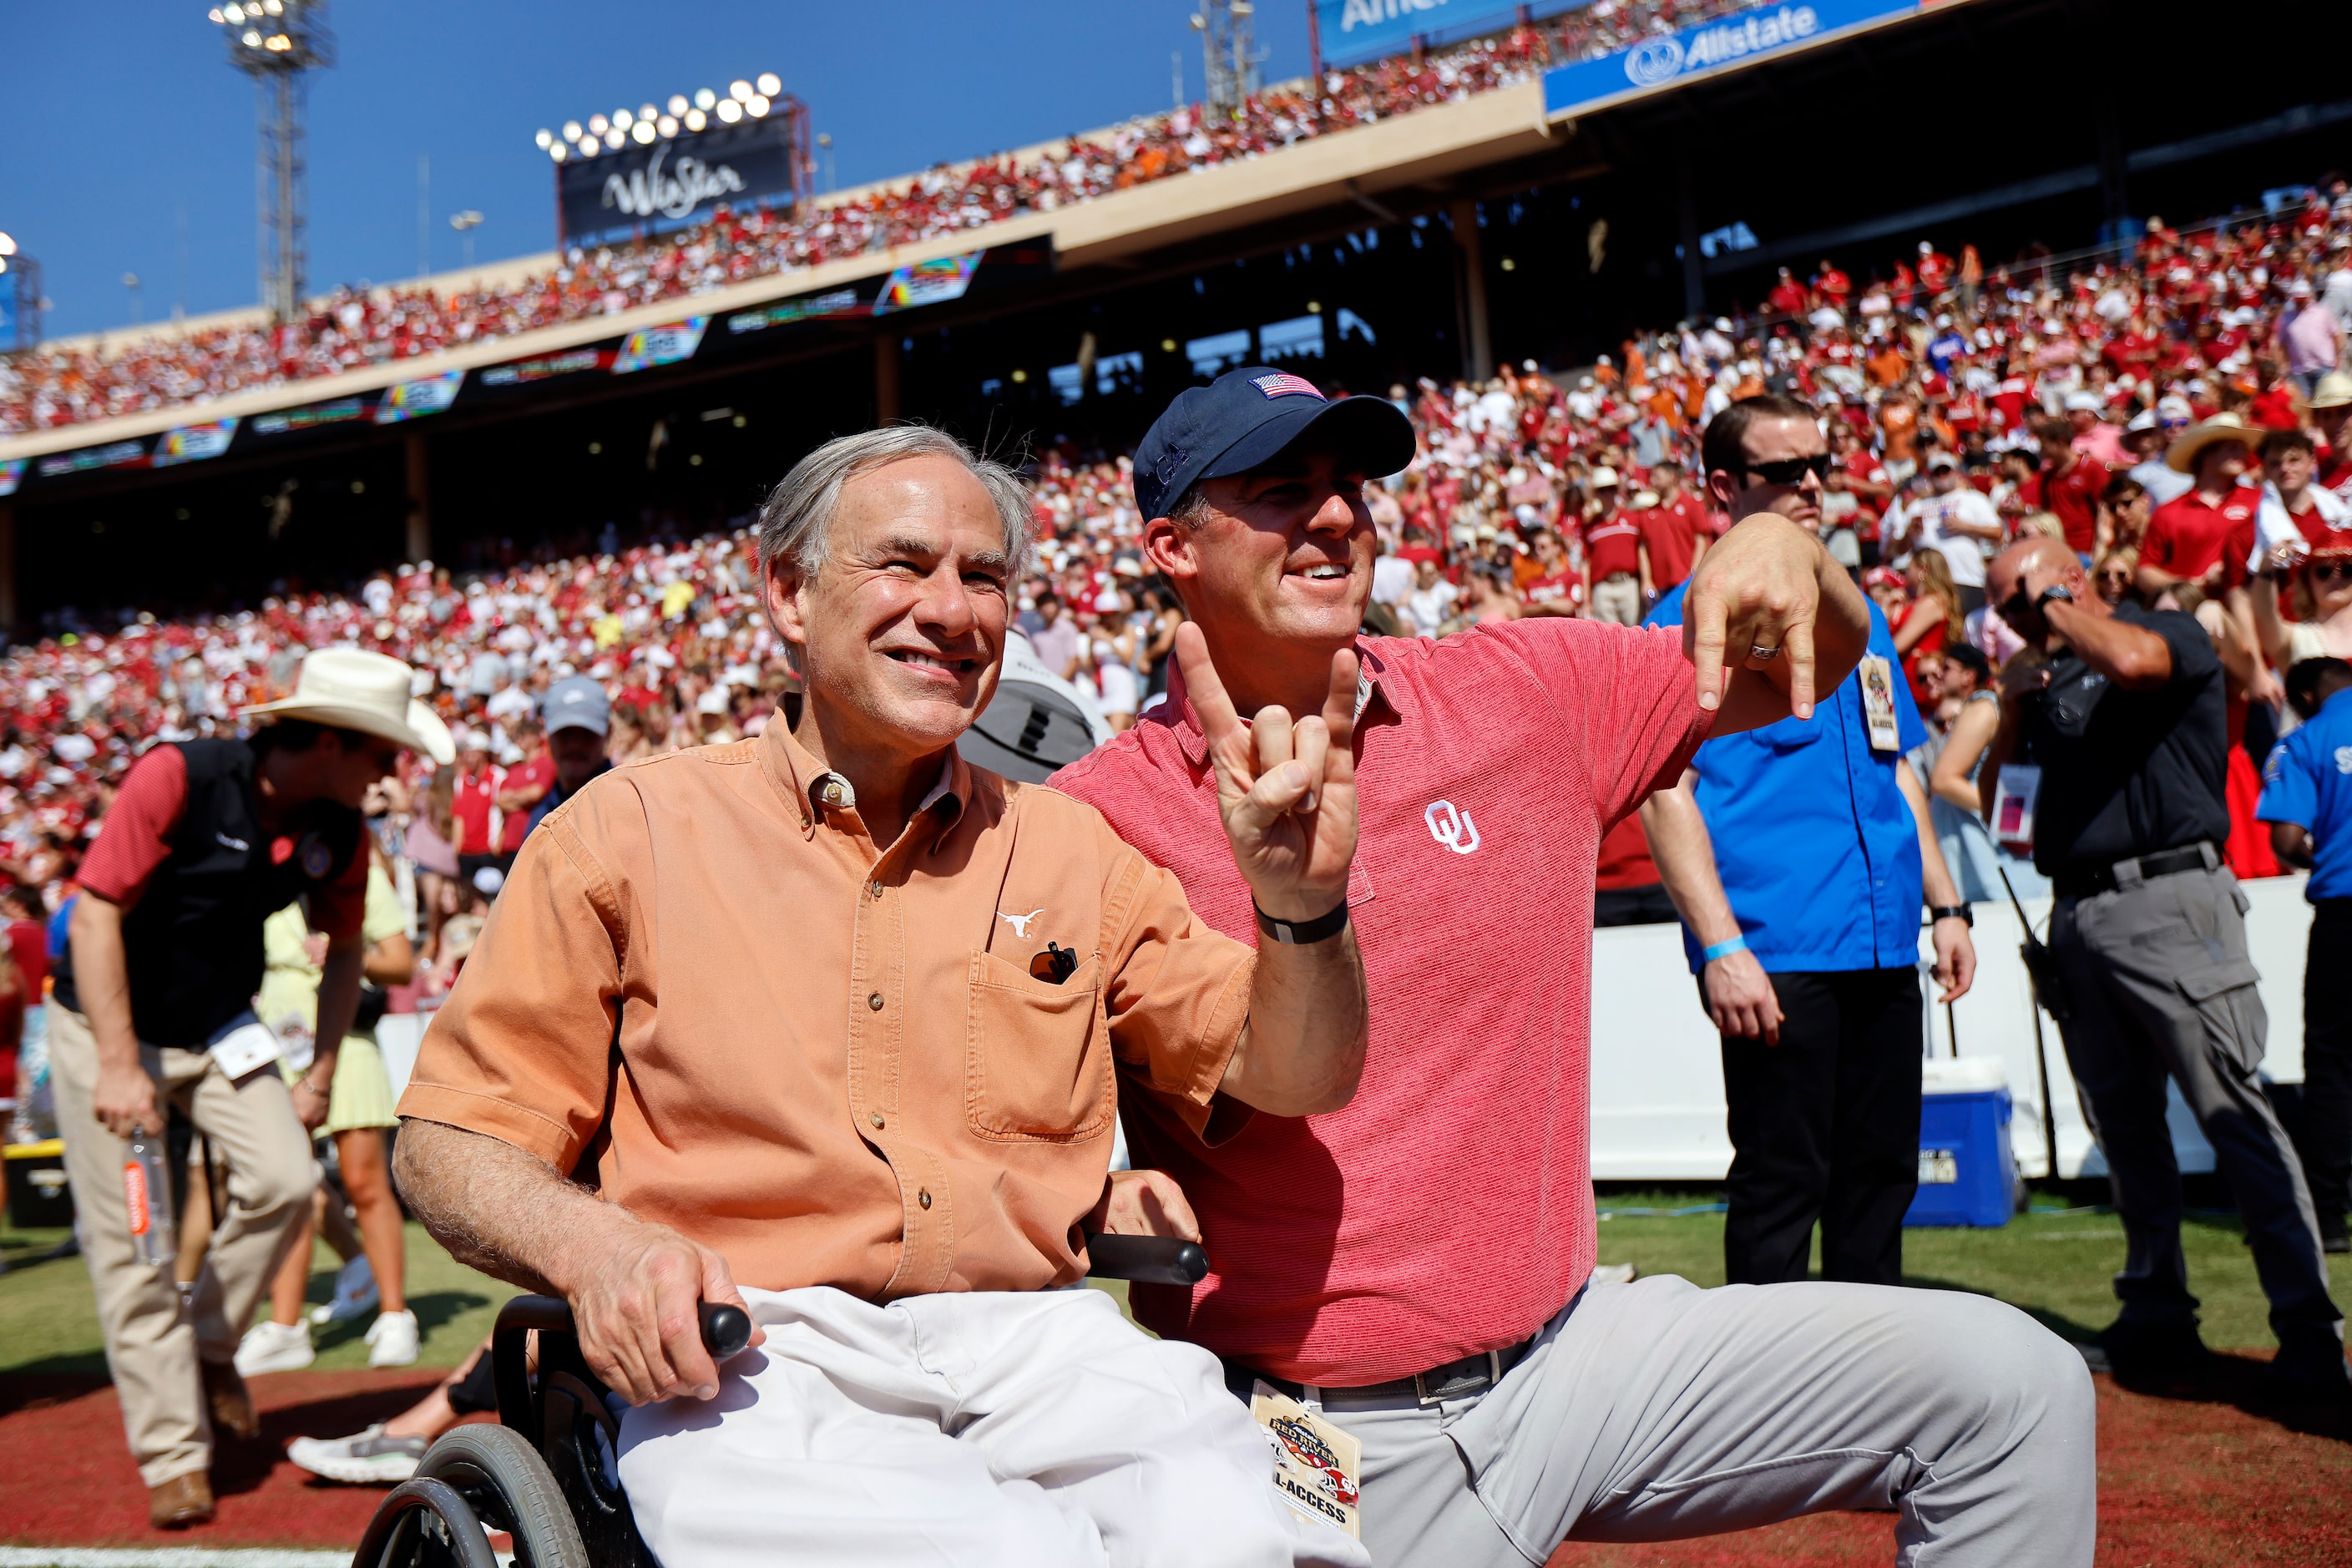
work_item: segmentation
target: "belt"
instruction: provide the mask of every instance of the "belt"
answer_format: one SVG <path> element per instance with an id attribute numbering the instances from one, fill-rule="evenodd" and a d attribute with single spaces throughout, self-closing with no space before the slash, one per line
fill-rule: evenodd
<path id="1" fill-rule="evenodd" d="M 1468 1355 L 1410 1375 L 1372 1384 L 1340 1387 L 1314 1385 L 1325 1403 L 1369 1403 L 1410 1396 L 1423 1406 L 1469 1396 L 1498 1385 L 1504 1374 L 1524 1359 L 1534 1338 L 1497 1350 Z M 1265 1373 L 1238 1361 L 1223 1357 L 1227 1386 L 1238 1398 L 1248 1399 L 1253 1381 L 1260 1381 L 1293 1399 L 1304 1401 L 1306 1384 Z"/>
<path id="2" fill-rule="evenodd" d="M 2128 882 L 2141 882 L 2163 876 L 2210 868 L 2226 863 L 2210 841 L 2201 841 L 2194 845 L 2084 868 L 2062 870 L 2052 879 L 2058 896 L 2080 899 L 2113 890 Z"/>

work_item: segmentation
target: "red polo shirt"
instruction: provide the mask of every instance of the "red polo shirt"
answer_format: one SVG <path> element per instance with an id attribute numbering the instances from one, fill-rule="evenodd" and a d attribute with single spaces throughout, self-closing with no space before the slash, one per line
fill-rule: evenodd
<path id="1" fill-rule="evenodd" d="M 479 773 L 461 775 L 454 788 L 452 809 L 459 837 L 455 848 L 459 855 L 487 855 L 497 851 L 492 837 L 492 816 L 495 809 L 496 769 L 486 769 Z"/>
<path id="2" fill-rule="evenodd" d="M 1592 580 L 1597 584 L 1617 574 L 1636 574 L 1639 564 L 1637 548 L 1642 534 L 1631 513 L 1616 509 L 1585 523 L 1582 534 L 1587 562 Z"/>
<path id="3" fill-rule="evenodd" d="M 2256 489 L 2238 485 L 2217 506 L 2209 504 L 2194 488 L 2152 511 L 2140 551 L 2140 561 L 2179 578 L 2198 579 L 2223 556 L 2231 534 L 2245 531 L 2250 539 L 2262 493 Z"/>
<path id="4" fill-rule="evenodd" d="M 1684 490 L 1671 501 L 1633 514 L 1643 543 L 1647 546 L 1654 589 L 1661 595 L 1687 579 L 1694 566 L 1698 539 L 1706 522 L 1706 506 L 1696 495 Z"/>
<path id="5" fill-rule="evenodd" d="M 1357 730 L 1360 831 L 1348 894 L 1369 980 L 1371 1040 L 1360 1092 L 1343 1110 L 1300 1120 L 1257 1115 L 1228 1142 L 1209 1150 L 1147 1095 L 1122 1100 L 1136 1164 L 1170 1171 L 1194 1205 L 1215 1272 L 1192 1291 L 1137 1285 L 1130 1295 L 1140 1321 L 1284 1377 L 1339 1387 L 1383 1381 L 1527 1338 L 1581 1289 L 1596 1258 L 1589 1150 L 1591 897 L 1603 831 L 1682 771 L 1708 729 L 1676 631 L 1543 616 L 1487 625 L 1440 640 L 1364 638 L 1357 644 L 1373 689 Z M 1099 808 L 1120 836 L 1180 879 L 1195 916 L 1242 941 L 1255 941 L 1250 892 L 1231 861 L 1197 719 L 1172 673 L 1169 700 L 1105 747 L 1055 774 L 1053 784 Z"/>

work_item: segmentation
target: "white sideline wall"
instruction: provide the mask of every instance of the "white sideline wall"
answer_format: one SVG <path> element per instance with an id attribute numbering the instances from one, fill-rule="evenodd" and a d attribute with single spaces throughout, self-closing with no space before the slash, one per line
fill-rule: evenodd
<path id="1" fill-rule="evenodd" d="M 1721 1180 L 1730 1163 L 1717 1034 L 1703 1011 L 1685 957 L 1678 924 L 1597 930 L 1592 963 L 1591 1173 L 1598 1180 Z M 1997 1057 L 2003 1061 L 2014 1106 L 2011 1135 L 2020 1172 L 2031 1178 L 2048 1174 L 2035 1025 L 2047 1057 L 2061 1177 L 2104 1175 L 2106 1170 L 2089 1135 L 2056 1024 L 2035 1007 L 2019 951 L 2022 940 L 2015 913 L 2005 902 L 1976 904 L 1975 945 L 1979 966 L 1973 990 L 1952 1007 L 1928 1005 L 1928 1050 L 1933 1057 Z M 2302 983 L 2311 910 L 2304 897 L 2305 876 L 2246 881 L 2250 946 L 2269 1021 L 2263 1075 L 2276 1083 L 2302 1082 Z M 2170 1095 L 2173 1141 L 2184 1173 L 2210 1172 L 2214 1158 L 2175 1089 Z M 2025 904 L 2037 933 L 2046 932 L 2050 899 Z M 1923 930 L 1923 965 L 1933 954 Z"/>

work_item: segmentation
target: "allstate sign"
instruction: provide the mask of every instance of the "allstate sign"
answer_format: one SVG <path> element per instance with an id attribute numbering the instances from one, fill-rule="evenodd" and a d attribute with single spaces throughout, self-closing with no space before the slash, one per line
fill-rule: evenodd
<path id="1" fill-rule="evenodd" d="M 1544 78 L 1547 113 L 1554 115 L 1577 111 L 1609 100 L 1668 85 L 1679 79 L 1821 40 L 1852 28 L 1912 15 L 1923 9 L 1921 0 L 1815 0 L 1810 4 L 1770 6 L 1646 39 L 1617 53 L 1552 69 Z"/>

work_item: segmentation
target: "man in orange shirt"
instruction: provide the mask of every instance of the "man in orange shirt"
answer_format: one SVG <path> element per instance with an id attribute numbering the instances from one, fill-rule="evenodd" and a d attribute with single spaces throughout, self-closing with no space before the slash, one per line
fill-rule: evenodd
<path id="1" fill-rule="evenodd" d="M 788 1534 L 796 1563 L 1368 1563 L 1358 1541 L 1276 1500 L 1265 1441 L 1205 1350 L 1142 1335 L 1102 1292 L 1061 1289 L 1086 1273 L 1085 1232 L 1120 1223 L 1107 1185 L 1120 1078 L 1209 1144 L 1231 1139 L 1253 1118 L 1337 1110 L 1351 1099 L 1365 1059 L 1365 982 L 1346 902 L 1358 822 L 1350 742 L 1359 671 L 1352 651 L 1333 656 L 1323 713 L 1238 720 L 1194 627 L 1180 630 L 1176 656 L 1205 731 L 1229 846 L 1256 903 L 1256 952 L 1194 920 L 1177 881 L 1118 838 L 1093 807 L 971 767 L 954 745 L 994 692 L 1031 510 L 1018 477 L 919 426 L 835 439 L 800 462 L 762 510 L 760 551 L 769 613 L 804 683 L 798 726 L 651 759 L 593 780 L 530 834 L 460 982 L 434 1023 L 401 1106 L 400 1184 L 433 1234 L 478 1268 L 570 1300 L 590 1366 L 631 1405 L 617 1442 L 619 1473 L 655 1557 L 674 1565 L 766 1562 Z M 746 1305 L 762 1352 L 717 1369 L 698 1339 L 698 1300 Z M 1136 1209 L 1198 1236 L 1180 1193 L 1140 1177 Z M 1337 424 L 1383 434 L 1357 398 Z"/>

